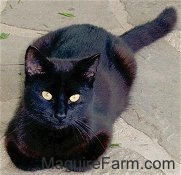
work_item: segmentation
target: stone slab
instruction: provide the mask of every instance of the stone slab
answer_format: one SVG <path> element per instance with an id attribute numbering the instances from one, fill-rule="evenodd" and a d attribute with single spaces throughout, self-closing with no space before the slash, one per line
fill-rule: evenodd
<path id="1" fill-rule="evenodd" d="M 169 7 L 173 7 L 177 10 L 178 18 L 177 24 L 176 27 L 177 30 L 181 30 L 181 4 L 179 0 L 135 0 L 120 0 L 120 2 L 123 2 L 125 6 L 125 9 L 128 13 L 128 17 L 127 19 L 128 23 L 134 26 L 139 25 L 152 20 L 158 15 L 166 8 Z"/>
<path id="2" fill-rule="evenodd" d="M 62 27 L 74 24 L 84 23 L 88 23 L 96 25 L 103 27 L 106 27 L 106 29 L 111 29 L 120 27 L 113 15 L 109 10 L 107 1 L 87 1 L 83 0 L 79 1 L 61 1 L 63 0 L 57 1 L 22 1 L 22 3 L 17 3 L 17 1 L 9 0 L 7 3 L 6 8 L 2 11 L 1 22 L 9 25 L 23 28 L 27 28 L 37 30 L 44 30 L 48 31 L 56 29 Z M 75 15 L 75 17 L 70 18 L 57 14 L 60 12 L 64 12 L 71 13 Z"/>
<path id="3" fill-rule="evenodd" d="M 129 110 L 123 115 L 123 119 L 127 121 L 129 124 L 148 135 L 153 139 L 158 139 L 158 142 L 178 161 L 180 161 L 180 148 L 179 143 L 181 136 L 179 131 L 180 129 L 180 108 L 179 104 L 180 88 L 179 76 L 180 66 L 180 53 L 173 48 L 166 42 L 163 39 L 144 49 L 137 54 L 136 58 L 138 65 L 138 71 L 137 78 L 135 82 L 131 96 L 131 104 Z"/>

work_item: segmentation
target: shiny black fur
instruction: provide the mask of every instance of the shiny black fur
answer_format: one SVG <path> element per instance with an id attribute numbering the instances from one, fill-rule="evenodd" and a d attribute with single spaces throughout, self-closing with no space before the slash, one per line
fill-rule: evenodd
<path id="1" fill-rule="evenodd" d="M 29 46 L 26 52 L 25 59 L 25 84 L 24 95 L 19 107 L 6 132 L 6 147 L 11 159 L 18 168 L 31 171 L 38 170 L 47 167 L 42 167 L 42 157 L 46 158 L 47 161 L 54 157 L 54 159 L 63 161 L 66 168 L 75 171 L 86 171 L 91 165 L 81 165 L 79 161 L 84 160 L 90 160 L 91 163 L 104 153 L 110 142 L 112 134 L 112 128 L 115 121 L 126 107 L 128 102 L 128 96 L 136 74 L 136 64 L 133 55 L 133 53 L 167 34 L 173 27 L 176 21 L 176 14 L 174 8 L 170 8 L 165 10 L 160 16 L 153 21 L 144 25 L 135 28 L 119 37 L 115 36 L 101 28 L 87 24 L 83 25 L 75 25 L 52 32 L 42 37 Z M 53 99 L 47 102 L 41 95 L 41 91 L 48 91 L 53 95 Z M 69 96 L 79 93 L 81 97 L 77 103 L 69 103 Z M 75 165 L 65 164 L 66 160 L 76 161 Z"/>

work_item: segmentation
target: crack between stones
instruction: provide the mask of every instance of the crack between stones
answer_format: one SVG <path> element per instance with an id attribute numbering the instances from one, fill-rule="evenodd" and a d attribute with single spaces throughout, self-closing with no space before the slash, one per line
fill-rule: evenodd
<path id="1" fill-rule="evenodd" d="M 138 129 L 133 126 L 124 119 L 122 118 L 127 125 L 133 128 L 147 136 L 149 139 L 152 139 L 150 140 L 154 142 L 154 140 L 146 133 L 145 132 Z M 166 149 L 162 146 L 159 144 L 159 142 L 156 143 L 169 155 L 172 159 L 173 157 L 173 159 L 176 163 L 180 164 L 180 163 L 176 161 L 174 157 L 171 155 L 170 154 L 167 149 Z"/>
<path id="2" fill-rule="evenodd" d="M 134 27 L 132 24 L 128 23 L 127 17 L 128 19 L 128 14 L 129 14 L 127 10 L 126 9 L 124 0 L 123 2 L 118 0 L 113 0 L 115 1 L 109 0 L 107 1 L 109 2 L 111 7 L 110 7 L 112 12 L 117 20 L 121 26 L 125 31 L 125 32 L 129 30 Z M 120 12 L 122 11 L 126 17 L 126 21 L 120 21 L 118 16 L 120 16 L 117 11 L 115 12 L 113 8 L 114 4 L 113 6 L 113 2 L 118 4 L 119 7 L 119 4 L 122 8 L 121 7 Z M 125 26 L 122 24 L 125 23 Z"/>
<path id="3" fill-rule="evenodd" d="M 35 32 L 49 32 L 52 30 L 38 30 L 33 28 L 23 27 L 19 27 L 9 24 L 2 22 L 0 24 L 7 25 L 5 26 L 11 27 L 18 28 L 16 29 L 29 30 Z"/>

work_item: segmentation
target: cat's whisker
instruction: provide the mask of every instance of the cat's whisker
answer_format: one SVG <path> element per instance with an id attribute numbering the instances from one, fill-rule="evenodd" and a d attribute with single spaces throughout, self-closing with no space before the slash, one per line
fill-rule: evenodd
<path id="1" fill-rule="evenodd" d="M 73 130 L 74 135 L 76 136 L 77 143 L 78 145 L 80 143 L 79 139 L 79 135 L 76 134 L 76 130 L 79 132 L 76 126 L 74 126 L 76 125 L 72 123 L 71 125 Z"/>
<path id="2" fill-rule="evenodd" d="M 85 126 L 88 130 L 89 128 L 89 132 L 90 130 L 94 136 L 98 141 L 103 149 L 105 149 L 105 148 L 100 140 L 96 135 L 92 129 L 90 128 L 92 127 L 90 127 L 85 123 L 80 120 L 78 120 L 83 126 L 84 124 L 84 128 Z"/>
<path id="3" fill-rule="evenodd" d="M 76 120 L 74 124 L 76 127 L 80 132 L 78 133 L 80 133 L 82 137 L 82 141 L 88 142 L 87 141 L 87 137 L 86 139 L 87 136 L 78 123 L 77 124 Z"/>
<path id="4" fill-rule="evenodd" d="M 81 126 L 75 121 L 74 125 L 75 125 L 81 136 L 83 141 L 86 141 L 88 144 L 87 137 L 86 138 L 87 134 L 82 130 L 83 129 L 79 127 Z M 85 137 L 85 138 L 84 139 L 84 137 Z"/>
<path id="5" fill-rule="evenodd" d="M 85 127 L 84 129 L 85 125 L 84 127 L 81 125 L 82 124 L 78 122 L 80 121 L 77 121 L 79 125 L 79 127 L 81 127 L 85 134 L 89 137 L 89 141 L 92 139 L 88 132 L 88 131 L 89 131 L 90 131 L 89 127 L 88 129 L 87 126 L 86 129 L 87 129 L 89 130 L 87 131 L 88 130 L 85 130 Z"/>
<path id="6" fill-rule="evenodd" d="M 79 138 L 78 143 L 80 143 L 82 139 L 83 142 L 85 140 L 80 129 L 79 128 L 76 123 L 72 124 L 74 125 L 79 134 L 79 135 L 76 136 Z M 81 137 L 81 138 L 80 139 L 80 137 Z"/>

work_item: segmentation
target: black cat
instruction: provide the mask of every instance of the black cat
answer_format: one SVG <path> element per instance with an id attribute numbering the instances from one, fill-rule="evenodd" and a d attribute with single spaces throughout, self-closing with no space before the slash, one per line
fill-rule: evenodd
<path id="1" fill-rule="evenodd" d="M 87 24 L 81 25 L 74 25 L 57 30 L 42 37 L 29 46 L 26 52 L 25 59 L 25 84 L 24 95 L 19 107 L 6 132 L 6 145 L 7 151 L 13 162 L 20 169 L 32 171 L 54 166 L 56 164 L 52 164 L 48 167 L 43 167 L 43 161 L 46 160 L 47 164 L 54 159 L 54 162 L 62 161 L 64 167 L 74 171 L 85 171 L 91 167 L 91 163 L 104 153 L 111 140 L 113 124 L 127 106 L 129 93 L 135 77 L 136 71 L 136 64 L 133 55 L 136 51 L 162 37 L 172 30 L 176 22 L 176 11 L 172 8 L 167 8 L 156 19 L 151 22 L 137 27 L 119 37 L 115 36 L 101 28 Z M 82 164 L 83 161 L 87 163 Z"/>

